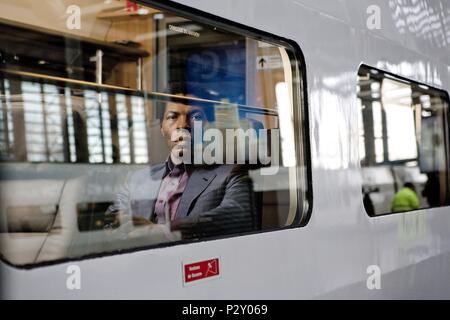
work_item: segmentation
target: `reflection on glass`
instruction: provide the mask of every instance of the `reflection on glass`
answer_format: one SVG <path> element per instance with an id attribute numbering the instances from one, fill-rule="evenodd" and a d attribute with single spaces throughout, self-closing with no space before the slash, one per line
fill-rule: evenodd
<path id="1" fill-rule="evenodd" d="M 93 0 L 88 9 L 82 0 L 73 0 L 73 4 L 91 13 L 83 18 L 83 28 L 69 31 L 61 18 L 67 14 L 50 7 L 37 13 L 10 0 L 0 2 L 0 238 L 0 254 L 14 264 L 29 264 L 147 246 L 187 239 L 200 239 L 282 228 L 291 224 L 307 205 L 306 173 L 297 174 L 297 169 L 306 167 L 295 139 L 303 135 L 303 126 L 294 124 L 294 119 L 302 119 L 294 105 L 301 105 L 294 93 L 301 79 L 292 47 L 258 40 L 156 9 L 123 0 L 111 1 Z"/>
<path id="2" fill-rule="evenodd" d="M 371 215 L 410 211 L 422 208 L 443 206 L 449 204 L 448 138 L 448 98 L 442 91 L 402 80 L 396 79 L 392 75 L 387 76 L 381 72 L 373 73 L 370 68 L 362 66 L 359 72 L 359 89 L 358 97 L 360 109 L 360 152 L 363 180 L 363 195 L 365 210 Z M 373 94 L 381 88 L 381 95 L 377 97 Z"/>

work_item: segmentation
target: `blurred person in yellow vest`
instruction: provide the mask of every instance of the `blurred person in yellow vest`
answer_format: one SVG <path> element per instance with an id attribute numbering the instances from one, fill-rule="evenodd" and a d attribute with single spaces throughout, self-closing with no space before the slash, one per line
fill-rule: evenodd
<path id="1" fill-rule="evenodd" d="M 406 182 L 402 188 L 394 195 L 391 206 L 391 212 L 401 212 L 414 210 L 419 209 L 420 205 L 420 201 L 418 196 L 416 192 L 415 186 L 410 182 Z"/>

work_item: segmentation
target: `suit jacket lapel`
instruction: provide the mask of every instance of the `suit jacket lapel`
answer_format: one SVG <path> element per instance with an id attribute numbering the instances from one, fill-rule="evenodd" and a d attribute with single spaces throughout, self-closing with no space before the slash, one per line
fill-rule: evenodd
<path id="1" fill-rule="evenodd" d="M 214 171 L 201 169 L 194 169 L 194 171 L 192 172 L 182 196 L 177 210 L 177 218 L 182 218 L 187 216 L 189 212 L 190 207 L 192 203 L 207 187 L 212 181 L 215 178 L 216 174 Z"/>
<path id="2" fill-rule="evenodd" d="M 160 182 L 163 178 L 163 176 L 165 172 L 165 164 L 163 165 L 156 165 L 151 167 L 150 172 L 150 176 L 152 180 L 155 180 Z"/>

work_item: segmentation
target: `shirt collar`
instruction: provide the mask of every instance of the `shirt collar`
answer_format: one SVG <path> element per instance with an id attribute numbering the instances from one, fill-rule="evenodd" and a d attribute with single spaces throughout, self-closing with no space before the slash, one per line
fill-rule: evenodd
<path id="1" fill-rule="evenodd" d="M 175 165 L 172 160 L 170 156 L 171 155 L 169 155 L 165 163 L 165 172 L 164 177 L 170 173 L 172 172 L 172 171 L 175 167 Z M 182 165 L 185 172 L 188 172 L 188 167 L 183 161 L 183 163 L 178 166 L 180 166 Z"/>

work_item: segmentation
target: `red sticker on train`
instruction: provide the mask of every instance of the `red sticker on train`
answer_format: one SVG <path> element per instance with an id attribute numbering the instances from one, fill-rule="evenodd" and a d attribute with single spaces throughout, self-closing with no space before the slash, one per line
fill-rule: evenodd
<path id="1" fill-rule="evenodd" d="M 207 260 L 188 264 L 184 265 L 184 283 L 191 283 L 191 282 L 209 278 L 216 277 L 220 275 L 219 262 L 219 258 Z"/>

